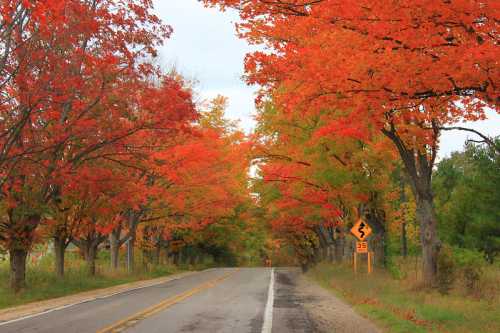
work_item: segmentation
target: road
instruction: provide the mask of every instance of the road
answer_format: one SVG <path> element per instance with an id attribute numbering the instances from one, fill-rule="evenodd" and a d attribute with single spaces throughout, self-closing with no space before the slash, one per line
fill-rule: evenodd
<path id="1" fill-rule="evenodd" d="M 0 332 L 5 333 L 13 332 L 62 333 L 79 332 L 107 333 L 114 332 L 146 333 L 162 332 L 256 332 L 261 333 L 315 332 L 314 324 L 302 307 L 291 281 L 296 273 L 293 269 L 247 268 L 223 268 L 208 270 L 173 281 L 100 299 L 95 300 L 12 322 L 0 323 Z"/>

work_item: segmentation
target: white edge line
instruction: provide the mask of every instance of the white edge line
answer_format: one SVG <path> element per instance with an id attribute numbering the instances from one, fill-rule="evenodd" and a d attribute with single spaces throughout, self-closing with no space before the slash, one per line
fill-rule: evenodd
<path id="1" fill-rule="evenodd" d="M 112 297 L 118 295 L 143 289 L 167 283 L 186 277 L 186 276 L 179 276 L 166 281 L 160 282 L 153 284 L 149 285 L 126 290 L 107 295 L 101 296 L 96 297 L 77 302 L 50 309 L 44 311 L 14 319 L 7 321 L 0 321 L 0 327 L 6 325 L 21 321 L 40 316 L 53 312 L 62 310 L 71 307 L 98 300 Z M 212 270 L 212 269 L 196 272 L 194 274 Z M 188 276 L 191 275 L 193 274 L 188 274 Z"/>
<path id="2" fill-rule="evenodd" d="M 271 333 L 272 331 L 273 312 L 274 302 L 274 268 L 271 269 L 271 274 L 269 286 L 268 295 L 265 311 L 264 316 L 264 320 L 262 329 L 262 333 Z"/>

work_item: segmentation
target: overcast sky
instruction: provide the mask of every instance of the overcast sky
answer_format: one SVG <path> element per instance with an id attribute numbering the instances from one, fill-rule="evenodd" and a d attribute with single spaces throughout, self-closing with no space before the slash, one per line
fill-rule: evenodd
<path id="1" fill-rule="evenodd" d="M 229 118 L 241 119 L 241 125 L 248 133 L 256 124 L 253 120 L 255 87 L 248 87 L 241 79 L 243 72 L 243 61 L 245 54 L 251 50 L 250 46 L 235 36 L 234 23 L 238 18 L 237 14 L 233 12 L 221 13 L 213 9 L 206 9 L 196 0 L 153 0 L 158 14 L 163 20 L 174 28 L 174 33 L 171 39 L 167 41 L 160 54 L 160 60 L 165 69 L 174 65 L 185 76 L 191 79 L 195 79 L 199 82 L 196 88 L 201 98 L 208 99 L 220 94 L 229 98 L 230 102 L 228 113 Z M 440 157 L 444 157 L 454 150 L 460 150 L 469 135 L 462 132 L 444 132 L 441 144 Z M 465 125 L 474 128 L 488 135 L 500 135 L 500 115 L 490 112 L 488 121 Z"/>

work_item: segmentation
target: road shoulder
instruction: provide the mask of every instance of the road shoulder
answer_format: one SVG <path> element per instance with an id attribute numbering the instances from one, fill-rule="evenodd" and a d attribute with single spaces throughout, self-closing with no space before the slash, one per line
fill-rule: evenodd
<path id="1" fill-rule="evenodd" d="M 316 328 L 319 332 L 352 333 L 378 333 L 383 332 L 367 319 L 355 312 L 351 306 L 341 300 L 332 293 L 319 285 L 309 277 L 300 274 L 296 280 L 298 296 L 302 299 L 306 300 L 303 305 L 312 321 L 314 321 Z"/>
<path id="2" fill-rule="evenodd" d="M 190 275 L 196 274 L 200 272 L 182 272 L 184 273 L 175 274 L 164 277 L 148 280 L 138 281 L 106 288 L 88 291 L 63 297 L 25 304 L 20 306 L 13 307 L 0 310 L 0 324 L 6 322 L 37 315 L 51 311 L 99 299 L 108 297 L 138 289 L 145 288 L 186 277 Z"/>

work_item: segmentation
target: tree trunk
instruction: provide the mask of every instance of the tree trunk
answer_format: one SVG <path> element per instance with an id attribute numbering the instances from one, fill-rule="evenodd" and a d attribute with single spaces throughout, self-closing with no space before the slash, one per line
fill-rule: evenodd
<path id="1" fill-rule="evenodd" d="M 130 211 L 127 224 L 128 227 L 129 239 L 127 242 L 127 264 L 129 272 L 133 272 L 135 267 L 135 259 L 134 261 L 135 255 L 135 247 L 137 226 L 138 226 L 141 213 L 136 211 Z"/>
<path id="2" fill-rule="evenodd" d="M 181 265 L 185 262 L 183 262 L 184 258 L 184 248 L 180 249 L 179 248 L 178 255 L 178 264 Z"/>
<path id="3" fill-rule="evenodd" d="M 326 247 L 326 256 L 325 260 L 328 262 L 331 262 L 332 253 L 331 252 L 332 249 L 330 244 L 329 243 Z"/>
<path id="4" fill-rule="evenodd" d="M 416 204 L 416 218 L 420 228 L 420 235 L 422 248 L 423 282 L 426 287 L 433 286 L 437 272 L 437 260 L 440 244 L 437 234 L 437 221 L 433 203 L 432 184 L 432 175 L 434 163 L 437 155 L 437 142 L 439 135 L 439 131 L 434 120 L 431 122 L 433 131 L 433 144 L 425 145 L 419 149 L 408 147 L 400 136 L 394 124 L 390 123 L 390 129 L 383 129 L 382 132 L 393 141 L 397 148 L 404 164 L 409 183 L 415 198 Z"/>
<path id="5" fill-rule="evenodd" d="M 327 231 L 325 227 L 320 225 L 319 227 L 315 228 L 315 232 L 318 238 L 319 242 L 319 253 L 318 262 L 322 261 L 327 259 L 328 255 L 328 235 Z"/>
<path id="6" fill-rule="evenodd" d="M 85 252 L 86 257 L 85 259 L 87 263 L 88 272 L 90 276 L 95 276 L 96 272 L 96 266 L 95 262 L 97 253 L 97 246 L 93 245 L 88 245 L 86 249 L 86 254 Z"/>
<path id="7" fill-rule="evenodd" d="M 337 233 L 337 237 L 334 244 L 335 248 L 335 260 L 340 264 L 343 260 L 344 256 L 345 236 L 344 231 L 340 229 Z"/>
<path id="8" fill-rule="evenodd" d="M 387 268 L 388 266 L 388 257 L 390 256 L 389 243 L 390 243 L 389 234 L 387 231 L 384 235 L 383 240 L 382 248 L 383 252 L 383 256 L 382 260 L 378 261 L 382 264 L 383 267 Z M 376 261 L 379 258 L 375 258 Z"/>
<path id="9" fill-rule="evenodd" d="M 128 268 L 129 272 L 133 272 L 135 267 L 135 260 L 134 262 L 135 254 L 135 241 L 136 239 L 135 234 L 135 230 L 130 232 L 130 238 L 128 242 L 127 243 L 127 252 Z"/>
<path id="10" fill-rule="evenodd" d="M 26 264 L 28 253 L 27 249 L 29 249 L 33 242 L 34 233 L 40 222 L 40 217 L 36 215 L 31 216 L 25 220 L 16 220 L 13 216 L 13 209 L 7 209 L 7 216 L 12 229 L 6 230 L 8 234 L 7 237 L 12 241 L 9 249 L 10 271 L 10 283 L 11 289 L 15 292 L 19 292 L 26 284 Z M 20 238 L 19 234 L 23 234 Z"/>
<path id="11" fill-rule="evenodd" d="M 53 241 L 54 241 L 55 263 L 55 268 L 57 277 L 60 278 L 64 277 L 65 267 L 65 256 L 66 244 L 65 240 L 60 237 L 54 237 Z"/>
<path id="12" fill-rule="evenodd" d="M 161 252 L 161 244 L 159 243 L 155 245 L 155 250 L 153 260 L 153 265 L 158 266 L 160 264 Z"/>
<path id="13" fill-rule="evenodd" d="M 403 205 L 407 202 L 405 191 L 404 181 L 402 177 L 400 183 L 400 193 L 401 191 L 400 200 L 400 207 L 403 207 L 402 217 L 403 217 L 401 233 L 401 255 L 405 258 L 407 257 L 408 253 L 407 231 L 407 223 L 405 214 L 405 210 Z"/>
<path id="14" fill-rule="evenodd" d="M 319 247 L 315 246 L 313 248 L 312 264 L 314 265 L 320 262 L 321 260 L 321 251 Z"/>
<path id="15" fill-rule="evenodd" d="M 25 287 L 26 279 L 26 261 L 28 253 L 25 249 L 12 249 L 9 251 L 10 257 L 10 286 L 17 294 L 21 289 Z"/>
<path id="16" fill-rule="evenodd" d="M 416 217 L 420 227 L 420 235 L 422 247 L 422 261 L 423 279 L 424 285 L 429 287 L 433 285 L 437 271 L 437 260 L 440 244 L 437 234 L 437 221 L 432 199 L 427 199 L 421 196 L 418 196 L 416 202 L 417 206 L 416 213 Z"/>
<path id="17" fill-rule="evenodd" d="M 117 270 L 119 265 L 119 250 L 120 246 L 118 237 L 115 232 L 111 232 L 109 236 L 110 249 L 110 253 L 111 267 L 113 270 Z"/>
<path id="18" fill-rule="evenodd" d="M 335 243 L 333 243 L 328 247 L 330 248 L 329 253 L 330 251 L 329 258 L 329 262 L 332 263 L 335 261 Z"/>
<path id="19" fill-rule="evenodd" d="M 163 246 L 163 253 L 161 262 L 166 265 L 170 264 L 169 263 L 169 258 L 170 256 L 169 249 L 166 245 L 164 248 Z M 160 254 L 161 256 L 161 251 Z"/>
<path id="20" fill-rule="evenodd" d="M 372 263 L 375 265 L 380 265 L 385 266 L 386 262 L 386 257 L 388 249 L 387 247 L 388 241 L 388 236 L 385 229 L 380 229 L 374 228 L 375 237 L 373 237 L 371 241 L 370 248 L 373 252 L 375 256 L 375 261 Z"/>
<path id="21" fill-rule="evenodd" d="M 328 247 L 329 246 L 325 245 L 321 248 L 321 258 L 322 256 L 321 261 L 326 261 L 328 258 Z"/>
<path id="22" fill-rule="evenodd" d="M 407 226 L 406 221 L 403 221 L 402 225 L 401 236 L 401 240 L 402 244 L 401 249 L 401 255 L 405 258 L 406 258 L 408 254 L 407 235 L 407 229 L 406 231 Z"/>
<path id="23" fill-rule="evenodd" d="M 147 259 L 148 255 L 147 250 L 143 249 L 141 249 L 142 265 L 143 271 L 147 271 Z"/>

